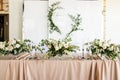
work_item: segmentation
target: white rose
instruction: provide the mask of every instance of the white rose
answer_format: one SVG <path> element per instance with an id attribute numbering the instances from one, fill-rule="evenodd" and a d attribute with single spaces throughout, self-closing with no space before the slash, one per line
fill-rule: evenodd
<path id="1" fill-rule="evenodd" d="M 10 45 L 17 43 L 16 42 L 16 40 L 11 40 L 7 43 Z"/>
<path id="2" fill-rule="evenodd" d="M 6 50 L 11 51 L 13 50 L 13 47 L 12 46 L 8 46 L 6 49 Z"/>
<path id="3" fill-rule="evenodd" d="M 15 47 L 18 48 L 21 46 L 18 44 L 17 43 Z"/>
<path id="4" fill-rule="evenodd" d="M 63 47 L 68 48 L 69 47 L 67 43 L 63 45 L 65 46 Z"/>
<path id="5" fill-rule="evenodd" d="M 106 49 L 107 46 L 104 44 L 103 45 L 103 49 Z"/>
<path id="6" fill-rule="evenodd" d="M 55 50 L 59 50 L 59 48 L 56 44 L 55 46 L 54 44 Z"/>
<path id="7" fill-rule="evenodd" d="M 59 47 L 54 48 L 57 50 L 55 51 L 59 50 Z"/>
<path id="8" fill-rule="evenodd" d="M 103 45 L 100 41 L 99 45 L 102 46 Z"/>
<path id="9" fill-rule="evenodd" d="M 48 48 L 51 48 L 51 45 L 47 45 Z"/>

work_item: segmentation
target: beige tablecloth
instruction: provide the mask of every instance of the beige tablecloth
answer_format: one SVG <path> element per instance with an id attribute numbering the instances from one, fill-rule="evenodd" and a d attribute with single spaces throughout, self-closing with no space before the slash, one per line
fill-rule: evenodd
<path id="1" fill-rule="evenodd" d="M 120 80 L 120 62 L 118 61 L 112 61 L 90 60 L 43 60 L 45 61 L 41 60 L 0 60 L 0 80 Z"/>

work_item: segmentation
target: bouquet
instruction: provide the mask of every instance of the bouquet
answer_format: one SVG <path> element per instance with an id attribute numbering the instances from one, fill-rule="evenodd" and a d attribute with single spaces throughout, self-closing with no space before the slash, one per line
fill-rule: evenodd
<path id="1" fill-rule="evenodd" d="M 47 55 L 48 58 L 53 57 L 59 55 L 57 56 L 68 55 L 72 52 L 75 52 L 80 49 L 78 48 L 80 47 L 70 44 L 70 42 L 63 41 L 59 40 L 49 39 L 51 40 L 42 40 L 40 44 L 42 45 L 40 46 L 44 46 L 47 47 L 48 50 L 46 51 Z"/>

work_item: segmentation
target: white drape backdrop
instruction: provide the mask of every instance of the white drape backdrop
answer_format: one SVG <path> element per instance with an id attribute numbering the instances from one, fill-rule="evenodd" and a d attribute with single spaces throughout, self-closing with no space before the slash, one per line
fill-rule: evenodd
<path id="1" fill-rule="evenodd" d="M 69 19 L 68 14 L 77 15 L 75 14 L 80 14 L 82 18 L 82 22 L 81 26 L 84 30 L 85 31 L 80 31 L 73 33 L 72 37 L 73 39 L 73 43 L 78 45 L 81 46 L 82 44 L 82 43 L 90 41 L 96 38 L 98 38 L 102 39 L 103 26 L 102 25 L 102 12 L 101 14 L 102 8 L 102 4 L 101 0 L 91 1 L 87 1 L 69 0 L 61 0 L 59 1 L 61 2 L 60 6 L 64 8 L 61 10 L 57 10 L 57 11 L 53 19 L 55 22 L 60 28 L 62 32 L 62 35 L 60 35 L 56 33 L 51 34 L 50 33 L 49 38 L 60 39 L 66 36 L 65 35 L 65 34 L 70 31 L 71 27 L 70 25 L 71 23 L 70 17 Z M 30 39 L 34 42 L 39 42 L 41 39 L 46 38 L 48 37 L 47 17 L 47 13 L 48 5 L 50 6 L 53 3 L 59 0 L 49 0 L 49 2 L 47 1 L 24 1 L 24 6 L 23 23 L 23 27 L 24 39 Z"/>
<path id="2" fill-rule="evenodd" d="M 48 30 L 47 27 L 47 13 L 48 5 L 48 1 L 32 1 L 26 0 L 28 1 L 24 1 L 24 5 L 23 20 L 23 39 L 29 39 L 36 43 L 37 43 L 42 39 L 46 39 L 47 37 L 47 33 L 48 35 L 47 30 Z"/>
<path id="3" fill-rule="evenodd" d="M 73 42 L 73 43 L 78 45 L 81 46 L 82 46 L 82 44 L 86 42 L 91 41 L 96 38 L 102 39 L 103 28 L 102 23 L 102 12 L 101 14 L 102 8 L 102 4 L 101 0 L 91 1 L 87 1 L 71 0 L 49 0 L 49 6 L 53 3 L 59 1 L 61 2 L 60 6 L 64 8 L 61 10 L 57 10 L 57 11 L 53 20 L 55 21 L 56 25 L 58 25 L 60 28 L 63 34 L 64 35 L 60 35 L 56 33 L 50 34 L 50 38 L 56 38 L 54 39 L 64 38 L 66 33 L 68 33 L 70 31 L 71 27 L 71 23 L 72 23 L 69 17 L 68 18 L 68 14 L 77 15 L 75 14 L 80 14 L 82 19 L 82 23 L 80 27 L 81 27 L 85 30 L 81 31 L 78 31 L 72 34 Z"/>

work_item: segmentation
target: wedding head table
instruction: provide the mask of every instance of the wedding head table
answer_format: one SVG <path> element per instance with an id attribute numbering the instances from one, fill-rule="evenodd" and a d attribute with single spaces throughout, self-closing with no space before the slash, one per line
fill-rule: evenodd
<path id="1" fill-rule="evenodd" d="M 119 61 L 105 60 L 107 61 L 99 60 L 0 60 L 0 80 L 120 80 L 120 75 L 119 77 L 120 71 L 120 63 Z"/>

